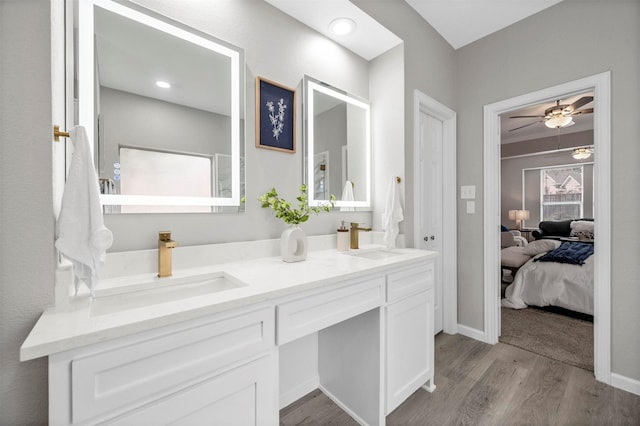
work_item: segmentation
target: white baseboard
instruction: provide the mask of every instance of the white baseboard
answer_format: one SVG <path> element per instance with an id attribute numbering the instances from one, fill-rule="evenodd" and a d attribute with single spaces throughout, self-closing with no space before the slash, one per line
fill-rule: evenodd
<path id="1" fill-rule="evenodd" d="M 458 323 L 457 328 L 458 334 L 483 342 L 487 343 L 486 335 L 484 331 L 475 329 Z"/>
<path id="2" fill-rule="evenodd" d="M 319 387 L 319 377 L 317 375 L 301 383 L 292 389 L 280 395 L 279 401 L 281 409 L 296 401 Z"/>
<path id="3" fill-rule="evenodd" d="M 626 377 L 615 373 L 611 373 L 611 386 L 627 391 L 636 395 L 640 395 L 640 381 Z"/>
<path id="4" fill-rule="evenodd" d="M 368 426 L 368 423 L 367 423 L 344 404 L 342 402 L 323 386 L 319 386 L 320 390 L 330 399 L 359 424 L 364 426 Z"/>

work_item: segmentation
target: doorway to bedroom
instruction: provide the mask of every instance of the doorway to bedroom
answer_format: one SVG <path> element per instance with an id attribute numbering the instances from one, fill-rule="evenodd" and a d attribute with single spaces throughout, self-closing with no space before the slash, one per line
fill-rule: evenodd
<path id="1" fill-rule="evenodd" d="M 500 169 L 501 265 L 501 331 L 499 341 L 577 367 L 593 371 L 593 251 L 593 172 L 596 155 L 593 148 L 593 92 L 589 91 L 559 99 L 509 111 L 500 115 L 501 129 Z M 567 118 L 554 123 L 554 112 Z M 575 256 L 575 264 L 565 262 L 574 260 L 566 255 Z"/>
<path id="2" fill-rule="evenodd" d="M 498 283 L 502 280 L 500 229 L 501 222 L 506 221 L 506 228 L 516 228 L 515 220 L 519 221 L 521 237 L 533 242 L 536 238 L 533 231 L 553 207 L 537 205 L 534 209 L 522 196 L 525 192 L 522 188 L 527 185 L 526 176 L 518 179 L 520 198 L 513 206 L 502 205 L 501 188 L 501 118 L 519 115 L 542 115 L 538 117 L 530 117 L 533 123 L 523 122 L 521 126 L 545 125 L 550 111 L 555 114 L 554 108 L 541 114 L 515 114 L 517 110 L 547 103 L 561 107 L 558 116 L 567 115 L 579 109 L 594 109 L 583 114 L 593 116 L 592 166 L 593 170 L 593 207 L 592 216 L 598 220 L 591 222 L 594 235 L 602 236 L 593 245 L 593 317 L 597 319 L 593 324 L 593 369 L 597 380 L 607 383 L 611 380 L 610 361 L 610 214 L 610 73 L 606 72 L 484 106 L 484 217 L 485 245 L 484 255 L 485 265 L 496 265 L 496 267 L 487 267 L 484 272 L 485 338 L 488 343 L 497 343 L 501 329 L 501 287 Z M 560 172 L 541 173 L 542 166 L 532 166 L 528 172 L 564 181 L 555 186 L 565 194 L 581 180 L 574 174 L 561 176 Z M 548 143 L 556 145 L 547 149 L 549 155 L 560 155 L 561 149 L 570 147 L 562 145 L 562 125 L 554 127 L 556 134 L 549 137 Z M 578 196 L 573 192 L 574 201 L 555 192 L 547 194 L 543 203 L 575 203 Z M 577 219 L 585 219 L 584 202 L 590 203 L 586 194 L 582 194 L 582 207 L 573 206 L 565 210 L 582 213 Z M 587 106 L 585 101 L 565 103 L 568 98 L 580 99 L 593 92 L 593 107 Z M 585 185 L 585 175 L 592 175 L 582 169 L 582 186 Z M 569 161 L 552 166 L 573 166 L 573 162 Z M 562 105 L 573 105 L 575 109 L 567 112 Z M 544 178 L 540 177 L 536 184 L 544 188 Z M 560 146 L 558 150 L 558 127 L 560 127 Z M 515 267 L 515 282 L 520 271 Z M 564 239 L 570 238 L 571 227 L 569 222 L 569 234 Z M 533 313 L 532 308 L 522 310 Z M 510 222 L 509 210 L 513 211 Z"/>

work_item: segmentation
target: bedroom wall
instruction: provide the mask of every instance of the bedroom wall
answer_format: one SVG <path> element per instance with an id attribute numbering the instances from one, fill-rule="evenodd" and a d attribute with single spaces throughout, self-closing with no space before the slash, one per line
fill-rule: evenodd
<path id="1" fill-rule="evenodd" d="M 478 185 L 477 211 L 481 212 L 484 195 L 482 191 L 483 169 L 483 106 L 492 103 L 576 79 L 611 70 L 611 119 L 612 188 L 627 188 L 629 182 L 640 182 L 640 169 L 637 164 L 640 153 L 640 123 L 637 119 L 637 102 L 640 90 L 640 3 L 636 0 L 616 0 L 605 2 L 590 0 L 566 0 L 533 16 L 458 50 L 457 60 L 458 108 L 458 184 L 473 182 Z M 611 279 L 612 315 L 612 372 L 640 381 L 640 334 L 629 324 L 640 324 L 640 310 L 636 307 L 640 296 L 640 246 L 637 238 L 629 238 L 629 230 L 636 228 L 637 215 L 627 213 L 640 211 L 640 191 L 612 191 Z M 463 241 L 458 242 L 459 259 L 465 259 L 464 266 L 458 270 L 458 303 L 468 308 L 459 311 L 459 323 L 483 331 L 483 214 L 471 215 L 459 214 L 458 219 L 458 234 Z M 558 37 L 564 34 L 572 37 Z"/>
<path id="2" fill-rule="evenodd" d="M 510 228 L 515 227 L 515 221 L 508 218 L 508 211 L 514 209 L 521 209 L 523 197 L 523 170 L 527 169 L 574 164 L 584 164 L 583 173 L 583 217 L 593 217 L 593 164 L 589 161 L 574 160 L 569 153 L 559 156 L 555 154 L 542 154 L 501 160 L 501 223 Z M 527 181 L 524 190 L 525 208 L 530 211 L 530 219 L 523 223 L 523 227 L 536 228 L 540 221 L 540 170 L 530 170 L 531 177 Z"/>
<path id="3" fill-rule="evenodd" d="M 571 155 L 571 151 L 557 151 L 561 149 L 593 145 L 593 130 L 562 134 L 559 138 L 555 136 L 504 144 L 501 145 L 501 223 L 509 227 L 515 226 L 515 222 L 508 219 L 508 211 L 514 209 L 521 209 L 523 196 L 522 181 L 522 170 L 526 169 L 571 164 L 589 164 L 584 167 L 583 198 L 583 217 L 593 217 L 593 168 L 591 164 L 595 156 L 585 160 L 576 160 Z M 535 171 L 538 176 L 536 181 L 527 183 L 524 190 L 525 198 L 525 208 L 530 210 L 530 219 L 524 223 L 524 227 L 535 228 L 541 220 L 539 210 L 540 196 L 539 173 Z"/>

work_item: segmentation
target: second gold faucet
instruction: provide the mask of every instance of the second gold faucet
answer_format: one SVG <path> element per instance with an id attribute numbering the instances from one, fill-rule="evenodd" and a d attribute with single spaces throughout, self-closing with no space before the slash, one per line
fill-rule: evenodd
<path id="1" fill-rule="evenodd" d="M 172 249 L 178 246 L 177 242 L 171 240 L 171 231 L 160 231 L 158 238 L 158 277 L 168 277 L 172 276 Z"/>
<path id="2" fill-rule="evenodd" d="M 350 222 L 350 226 L 351 224 L 350 233 L 350 248 L 353 249 L 358 249 L 359 247 L 359 231 L 370 231 L 373 229 L 369 227 L 359 227 L 359 223 Z"/>

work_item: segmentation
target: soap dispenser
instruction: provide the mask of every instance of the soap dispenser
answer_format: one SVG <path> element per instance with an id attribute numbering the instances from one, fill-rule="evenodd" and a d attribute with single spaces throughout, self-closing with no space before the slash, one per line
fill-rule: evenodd
<path id="1" fill-rule="evenodd" d="M 337 229 L 337 252 L 344 252 L 349 250 L 350 244 L 349 229 L 345 226 L 345 222 L 343 220 L 339 229 Z"/>

